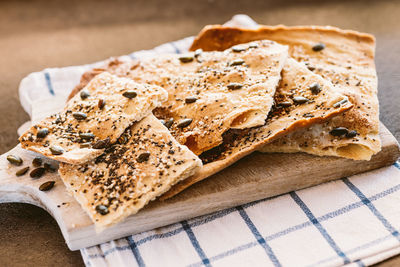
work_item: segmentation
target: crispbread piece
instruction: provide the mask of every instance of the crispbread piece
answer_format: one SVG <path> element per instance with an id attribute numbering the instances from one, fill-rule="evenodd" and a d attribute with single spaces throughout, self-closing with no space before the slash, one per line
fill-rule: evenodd
<path id="1" fill-rule="evenodd" d="M 218 172 L 237 161 L 241 158 L 262 147 L 266 144 L 286 133 L 306 127 L 313 124 L 326 121 L 333 117 L 350 109 L 352 105 L 347 99 L 347 97 L 333 90 L 333 85 L 318 75 L 314 74 L 303 64 L 299 63 L 293 59 L 289 58 L 286 62 L 282 72 L 282 79 L 277 89 L 275 96 L 275 105 L 267 119 L 264 126 L 239 131 L 233 130 L 224 135 L 224 143 L 218 147 L 204 153 L 199 157 L 202 159 L 204 166 L 197 174 L 179 183 L 173 187 L 167 193 L 162 196 L 162 199 L 167 199 L 175 195 L 191 185 L 202 180 L 211 175 Z M 313 89 L 316 83 L 320 86 L 320 91 Z"/>
<path id="2" fill-rule="evenodd" d="M 289 45 L 289 54 L 298 61 L 303 62 L 315 73 L 320 75 L 334 84 L 336 90 L 348 96 L 350 100 L 354 105 L 353 109 L 337 117 L 326 123 L 292 133 L 287 136 L 265 146 L 261 151 L 268 152 L 297 152 L 301 151 L 322 156 L 326 155 L 343 157 L 358 160 L 369 160 L 371 156 L 381 150 L 381 145 L 378 133 L 379 129 L 379 106 L 377 96 L 377 79 L 374 62 L 375 40 L 372 35 L 332 27 L 304 26 L 287 27 L 283 26 L 263 26 L 253 30 L 219 26 L 219 25 L 205 27 L 192 44 L 191 50 L 201 48 L 207 51 L 212 50 L 222 50 L 233 45 L 261 39 L 270 39 L 282 44 Z M 348 135 L 334 136 L 329 133 L 337 127 L 343 127 L 353 134 Z M 323 43 L 326 47 L 318 52 L 318 47 L 312 48 L 319 43 Z"/>
<path id="3" fill-rule="evenodd" d="M 25 133 L 19 139 L 23 148 L 37 152 L 56 160 L 73 164 L 79 164 L 92 159 L 102 154 L 106 146 L 115 142 L 128 126 L 150 114 L 154 108 L 160 106 L 163 101 L 167 100 L 168 94 L 164 89 L 153 85 L 139 84 L 127 78 L 120 78 L 107 72 L 103 72 L 88 83 L 81 95 L 77 95 L 70 100 L 62 112 L 48 117 L 32 127 Z M 133 98 L 128 98 L 122 95 L 129 91 L 134 91 L 137 95 Z M 42 137 L 39 131 L 48 128 L 48 134 Z M 103 105 L 98 101 L 103 101 Z"/>
<path id="4" fill-rule="evenodd" d="M 259 126 L 263 124 L 271 108 L 274 94 L 280 78 L 280 73 L 287 57 L 287 48 L 270 41 L 260 41 L 234 48 L 221 52 L 199 53 L 193 53 L 186 55 L 159 55 L 138 61 L 126 62 L 111 61 L 105 69 L 117 75 L 128 77 L 139 82 L 159 85 L 168 91 L 169 95 L 168 101 L 163 104 L 162 108 L 156 110 L 155 115 L 159 118 L 168 121 L 173 118 L 173 123 L 169 128 L 172 134 L 181 144 L 185 144 L 197 155 L 222 143 L 222 134 L 230 129 L 241 129 Z M 72 93 L 75 93 L 92 77 L 102 71 L 98 69 L 83 75 L 81 83 Z M 187 122 L 186 126 L 182 123 Z"/>
<path id="5" fill-rule="evenodd" d="M 141 121 L 134 124 L 126 130 L 117 143 L 108 148 L 100 157 L 84 164 L 76 165 L 61 163 L 59 169 L 60 175 L 67 188 L 89 215 L 99 230 L 112 225 L 137 212 L 150 201 L 167 191 L 171 186 L 196 172 L 202 164 L 199 158 L 186 147 L 180 144 L 172 137 L 167 128 L 163 126 L 159 120 L 151 114 Z"/>

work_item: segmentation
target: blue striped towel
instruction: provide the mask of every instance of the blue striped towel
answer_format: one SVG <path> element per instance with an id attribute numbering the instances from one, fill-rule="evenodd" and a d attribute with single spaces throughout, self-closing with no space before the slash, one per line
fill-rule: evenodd
<path id="1" fill-rule="evenodd" d="M 80 250 L 86 266 L 339 266 L 343 265 L 356 266 L 370 265 L 400 253 L 400 165 L 397 163 L 392 166 L 272 198 L 262 200 L 131 236 Z M 40 119 L 35 116 L 38 109 L 49 108 L 49 113 L 59 108 L 48 105 L 56 98 L 66 98 L 69 89 L 76 85 L 83 72 L 102 62 L 89 65 L 49 69 L 31 74 L 22 81 L 20 87 L 20 97 L 22 105 L 31 116 L 32 120 Z M 152 50 L 136 52 L 121 58 L 139 58 L 156 53 L 179 53 L 186 50 L 194 38 L 190 37 L 182 40 L 161 45 Z M 238 15 L 227 23 L 244 27 L 257 27 L 256 23 L 245 15 Z M 39 105 L 45 101 L 47 105 Z"/>

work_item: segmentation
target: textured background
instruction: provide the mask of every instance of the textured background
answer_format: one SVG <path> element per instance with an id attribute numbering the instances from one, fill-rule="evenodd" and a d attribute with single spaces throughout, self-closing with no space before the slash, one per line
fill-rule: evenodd
<path id="1" fill-rule="evenodd" d="M 126 54 L 136 50 L 151 48 L 162 43 L 197 34 L 204 25 L 222 23 L 238 13 L 248 14 L 260 23 L 273 25 L 277 24 L 298 25 L 312 24 L 337 26 L 343 28 L 373 33 L 377 39 L 377 52 L 376 59 L 379 82 L 379 92 L 381 119 L 396 137 L 400 141 L 400 31 L 398 27 L 400 8 L 400 1 L 288 1 L 257 0 L 253 1 L 210 0 L 206 1 L 168 0 L 110 1 L 106 0 L 68 1 L 19 1 L 0 1 L 0 67 L 0 154 L 6 152 L 17 144 L 17 128 L 29 118 L 19 104 L 17 87 L 21 79 L 31 72 L 40 70 L 47 67 L 57 67 L 82 64 L 101 60 L 111 56 Z M 70 252 L 65 244 L 60 231 L 51 216 L 39 208 L 25 204 L 0 204 L 0 266 L 22 266 L 26 265 L 43 266 L 53 265 L 66 266 L 78 266 L 83 265 L 79 252 Z M 396 257 L 381 264 L 383 266 L 400 266 L 400 258 Z"/>

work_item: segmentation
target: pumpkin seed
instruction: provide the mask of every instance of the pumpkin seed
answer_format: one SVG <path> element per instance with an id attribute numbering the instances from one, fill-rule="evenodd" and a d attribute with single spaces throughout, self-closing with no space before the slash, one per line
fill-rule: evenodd
<path id="1" fill-rule="evenodd" d="M 203 52 L 203 50 L 201 49 L 197 49 L 194 53 L 194 57 L 196 58 L 200 56 Z"/>
<path id="2" fill-rule="evenodd" d="M 90 93 L 85 89 L 81 91 L 80 94 L 81 99 L 83 100 L 87 99 L 90 95 Z"/>
<path id="3" fill-rule="evenodd" d="M 33 169 L 30 173 L 30 177 L 33 178 L 40 178 L 45 173 L 46 169 L 42 167 L 37 168 Z"/>
<path id="4" fill-rule="evenodd" d="M 193 96 L 190 96 L 185 98 L 185 103 L 189 104 L 192 103 L 193 103 L 197 101 L 197 97 Z"/>
<path id="5" fill-rule="evenodd" d="M 7 158 L 8 161 L 12 164 L 18 166 L 22 165 L 23 161 L 19 156 L 12 155 L 8 155 Z"/>
<path id="6" fill-rule="evenodd" d="M 321 92 L 321 87 L 319 83 L 316 82 L 312 84 L 312 86 L 311 84 L 309 88 L 313 94 L 317 94 Z"/>
<path id="7" fill-rule="evenodd" d="M 49 131 L 48 128 L 43 128 L 39 130 L 38 130 L 37 134 L 37 138 L 44 138 L 48 135 Z"/>
<path id="8" fill-rule="evenodd" d="M 102 215 L 105 215 L 109 213 L 109 210 L 106 206 L 102 205 L 97 205 L 95 209 L 96 209 L 96 211 Z"/>
<path id="9" fill-rule="evenodd" d="M 83 120 L 87 118 L 87 115 L 85 113 L 81 112 L 76 112 L 72 114 L 75 119 L 79 120 Z"/>
<path id="10" fill-rule="evenodd" d="M 118 143 L 120 144 L 124 144 L 128 142 L 128 137 L 125 135 L 123 135 L 118 138 Z"/>
<path id="11" fill-rule="evenodd" d="M 293 104 L 289 101 L 282 101 L 284 102 L 280 102 L 279 105 L 280 106 L 285 107 L 289 107 Z"/>
<path id="12" fill-rule="evenodd" d="M 237 90 L 242 88 L 243 86 L 243 84 L 237 83 L 231 83 L 227 85 L 227 88 L 231 90 Z"/>
<path id="13" fill-rule="evenodd" d="M 80 148 L 90 148 L 91 144 L 91 142 L 84 142 L 86 143 L 81 143 L 80 146 Z"/>
<path id="14" fill-rule="evenodd" d="M 293 101 L 298 104 L 303 104 L 308 102 L 310 100 L 306 98 L 301 96 L 295 96 L 297 97 L 293 97 Z"/>
<path id="15" fill-rule="evenodd" d="M 48 191 L 54 187 L 55 181 L 48 181 L 44 183 L 39 186 L 39 190 L 42 191 Z"/>
<path id="16" fill-rule="evenodd" d="M 247 48 L 245 46 L 241 45 L 235 45 L 237 46 L 233 46 L 232 49 L 233 52 L 241 52 L 246 50 Z"/>
<path id="17" fill-rule="evenodd" d="M 177 125 L 177 127 L 182 128 L 189 126 L 192 122 L 192 119 L 184 119 L 180 121 Z"/>
<path id="18" fill-rule="evenodd" d="M 42 164 L 42 158 L 38 157 L 35 157 L 32 161 L 32 165 L 35 167 L 40 167 Z"/>
<path id="19" fill-rule="evenodd" d="M 259 47 L 258 44 L 254 43 L 250 44 L 249 43 L 249 48 L 258 48 Z"/>
<path id="20" fill-rule="evenodd" d="M 57 124 L 61 123 L 62 121 L 61 117 L 58 113 L 56 116 L 56 119 L 54 123 Z"/>
<path id="21" fill-rule="evenodd" d="M 183 63 L 187 63 L 193 61 L 194 57 L 192 55 L 188 54 L 187 55 L 183 55 L 179 57 L 179 60 Z"/>
<path id="22" fill-rule="evenodd" d="M 95 136 L 93 133 L 79 133 L 79 137 L 82 139 L 87 140 L 93 139 Z"/>
<path id="23" fill-rule="evenodd" d="M 357 136 L 358 132 L 355 130 L 353 130 L 349 132 L 346 134 L 347 139 L 348 138 L 352 138 L 356 136 Z"/>
<path id="24" fill-rule="evenodd" d="M 330 134 L 333 136 L 340 136 L 347 135 L 348 133 L 348 129 L 344 127 L 337 127 L 330 131 Z"/>
<path id="25" fill-rule="evenodd" d="M 168 128 L 168 129 L 173 125 L 174 119 L 172 118 L 171 117 L 168 121 L 164 122 L 164 126 Z"/>
<path id="26" fill-rule="evenodd" d="M 110 141 L 110 139 L 108 136 L 106 139 L 97 141 L 97 142 L 92 145 L 92 148 L 97 149 L 101 149 L 105 148 L 109 145 Z"/>
<path id="27" fill-rule="evenodd" d="M 307 65 L 308 70 L 313 71 L 316 69 L 315 67 L 311 65 Z"/>
<path id="28" fill-rule="evenodd" d="M 314 45 L 313 44 L 312 50 L 316 52 L 320 51 L 324 49 L 326 47 L 324 43 L 318 43 Z"/>
<path id="29" fill-rule="evenodd" d="M 150 152 L 144 152 L 140 154 L 137 158 L 137 162 L 140 163 L 144 162 L 148 160 L 150 156 Z"/>
<path id="30" fill-rule="evenodd" d="M 44 167 L 46 171 L 51 172 L 55 172 L 57 170 L 56 167 L 55 168 L 52 164 L 48 163 L 44 163 L 43 167 Z"/>
<path id="31" fill-rule="evenodd" d="M 230 66 L 236 66 L 244 64 L 245 62 L 244 60 L 239 58 L 240 59 L 237 59 L 233 60 L 230 64 Z"/>
<path id="32" fill-rule="evenodd" d="M 132 90 L 127 90 L 129 91 L 125 91 L 122 95 L 127 98 L 130 99 L 132 99 L 136 97 L 137 96 L 137 92 Z"/>
<path id="33" fill-rule="evenodd" d="M 344 99 L 339 101 L 334 104 L 333 107 L 336 108 L 340 107 L 341 105 L 346 103 L 348 100 L 347 98 Z"/>
<path id="34" fill-rule="evenodd" d="M 314 116 L 314 115 L 310 113 L 307 113 L 303 114 L 303 117 L 306 118 L 313 118 Z"/>
<path id="35" fill-rule="evenodd" d="M 106 103 L 107 102 L 103 99 L 99 99 L 98 103 L 98 107 L 99 109 L 103 109 Z"/>
<path id="36" fill-rule="evenodd" d="M 27 167 L 25 167 L 21 169 L 16 172 L 16 176 L 21 176 L 27 173 L 30 168 L 28 165 Z"/>
<path id="37" fill-rule="evenodd" d="M 49 148 L 52 154 L 55 155 L 60 155 L 64 153 L 64 149 L 58 146 L 52 146 Z"/>

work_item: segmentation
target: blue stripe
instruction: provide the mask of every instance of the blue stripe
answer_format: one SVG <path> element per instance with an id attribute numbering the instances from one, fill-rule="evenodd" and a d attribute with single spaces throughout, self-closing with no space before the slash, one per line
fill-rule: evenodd
<path id="1" fill-rule="evenodd" d="M 210 263 L 209 259 L 206 256 L 202 248 L 201 248 L 199 243 L 187 221 L 186 220 L 181 222 L 182 225 L 184 230 L 185 230 L 192 244 L 200 258 L 205 266 L 211 266 Z"/>
<path id="2" fill-rule="evenodd" d="M 174 42 L 170 42 L 169 44 L 174 48 L 176 54 L 177 52 L 177 54 L 181 53 L 180 49 L 178 48 Z"/>
<path id="3" fill-rule="evenodd" d="M 275 266 L 281 266 L 281 264 L 272 250 L 272 249 L 261 235 L 256 227 L 248 215 L 245 211 L 241 206 L 239 206 L 236 208 L 250 230 L 253 234 L 257 241 L 262 247 L 274 265 Z"/>
<path id="4" fill-rule="evenodd" d="M 132 236 L 130 236 L 126 238 L 130 246 L 132 252 L 139 266 L 140 267 L 144 267 L 145 265 L 143 259 L 135 242 Z"/>
<path id="5" fill-rule="evenodd" d="M 394 166 L 400 170 L 400 166 L 399 162 L 395 162 L 394 165 Z"/>
<path id="6" fill-rule="evenodd" d="M 196 227 L 212 221 L 225 216 L 231 213 L 237 209 L 235 208 L 230 208 L 210 215 L 206 215 L 193 222 L 189 224 L 192 227 Z M 360 200 L 359 202 L 353 203 L 346 206 L 337 210 L 330 212 L 318 218 L 319 222 L 325 221 L 346 213 L 352 210 L 360 207 L 364 205 Z M 268 241 L 284 236 L 290 233 L 307 227 L 312 225 L 310 221 L 302 223 L 273 234 L 264 238 Z M 165 233 L 155 234 L 139 240 L 135 244 L 139 246 L 149 241 L 156 239 L 160 239 L 169 237 L 177 234 L 183 231 L 182 227 Z M 370 196 L 370 201 L 378 200 L 384 197 L 400 190 L 400 184 L 393 187 L 383 191 L 371 197 Z M 111 253 L 115 251 L 120 251 L 130 249 L 130 246 L 123 246 L 110 249 L 105 251 L 101 254 L 94 254 L 88 256 L 91 258 L 104 257 Z M 215 257 L 216 259 L 223 258 L 222 254 L 210 258 L 211 263 Z M 228 256 L 235 249 L 226 252 Z M 252 206 L 252 203 L 241 206 Z M 263 201 L 257 201 L 253 203 L 259 203 Z M 256 243 L 253 245 L 257 245 L 257 241 Z"/>
<path id="7" fill-rule="evenodd" d="M 399 233 L 389 222 L 376 208 L 366 196 L 362 193 L 360 189 L 359 189 L 352 183 L 347 179 L 349 178 L 344 178 L 343 181 L 348 187 L 348 188 L 356 194 L 360 199 L 370 210 L 375 216 L 384 226 L 396 239 L 400 241 L 400 237 Z"/>
<path id="8" fill-rule="evenodd" d="M 379 245 L 384 242 L 388 240 L 393 238 L 392 235 L 387 235 L 387 236 L 379 238 L 365 244 L 356 247 L 346 251 L 347 256 L 348 255 L 359 251 L 364 249 L 369 248 L 375 245 Z M 314 264 L 310 265 L 310 267 L 313 266 L 321 266 L 322 264 L 333 260 L 337 258 L 335 257 L 331 257 L 322 260 Z"/>
<path id="9" fill-rule="evenodd" d="M 147 237 L 137 241 L 136 243 L 138 247 L 139 246 L 145 243 L 155 239 L 159 239 L 166 238 L 177 235 L 179 233 L 183 231 L 184 231 L 184 229 L 180 227 L 181 228 L 175 229 L 175 230 L 164 233 L 153 235 Z"/>
<path id="10" fill-rule="evenodd" d="M 256 246 L 260 244 L 259 243 L 255 241 L 237 247 L 233 249 L 227 251 L 214 256 L 210 258 L 210 262 L 213 262 L 231 255 L 233 255 L 239 252 Z M 195 267 L 204 265 L 200 262 L 198 263 L 197 263 L 189 265 L 191 267 Z"/>
<path id="11" fill-rule="evenodd" d="M 350 263 L 350 261 L 346 255 L 344 253 L 338 246 L 336 243 L 323 227 L 307 206 L 294 191 L 289 194 L 296 203 L 303 211 L 316 228 L 318 229 L 321 234 L 325 239 L 331 247 L 337 254 L 339 256 L 343 259 L 345 265 L 346 264 Z"/>
<path id="12" fill-rule="evenodd" d="M 50 75 L 47 71 L 45 72 L 44 73 L 44 74 L 46 82 L 49 92 L 51 95 L 55 95 L 51 81 Z"/>
<path id="13" fill-rule="evenodd" d="M 360 207 L 364 205 L 361 201 L 359 202 L 353 203 L 337 210 L 328 213 L 318 218 L 318 222 L 326 221 L 333 218 L 346 213 L 352 210 Z M 265 237 L 265 241 L 270 241 L 280 237 L 296 231 L 307 227 L 313 225 L 310 221 L 293 226 L 282 231 L 276 233 Z M 222 253 L 214 256 L 210 258 L 210 262 L 212 262 L 234 254 L 243 250 L 251 248 L 259 244 L 256 242 L 252 242 L 237 247 Z M 389 235 L 383 238 L 380 238 L 371 242 L 347 251 L 346 250 L 346 254 L 356 252 L 360 250 L 365 249 L 385 241 L 392 235 Z M 400 184 L 379 193 L 371 197 L 371 201 L 379 200 L 384 197 L 400 190 Z M 311 266 L 319 266 L 323 263 L 336 259 L 336 257 L 330 257 L 332 258 L 325 259 L 316 263 Z M 195 264 L 192 266 L 200 266 Z"/>

